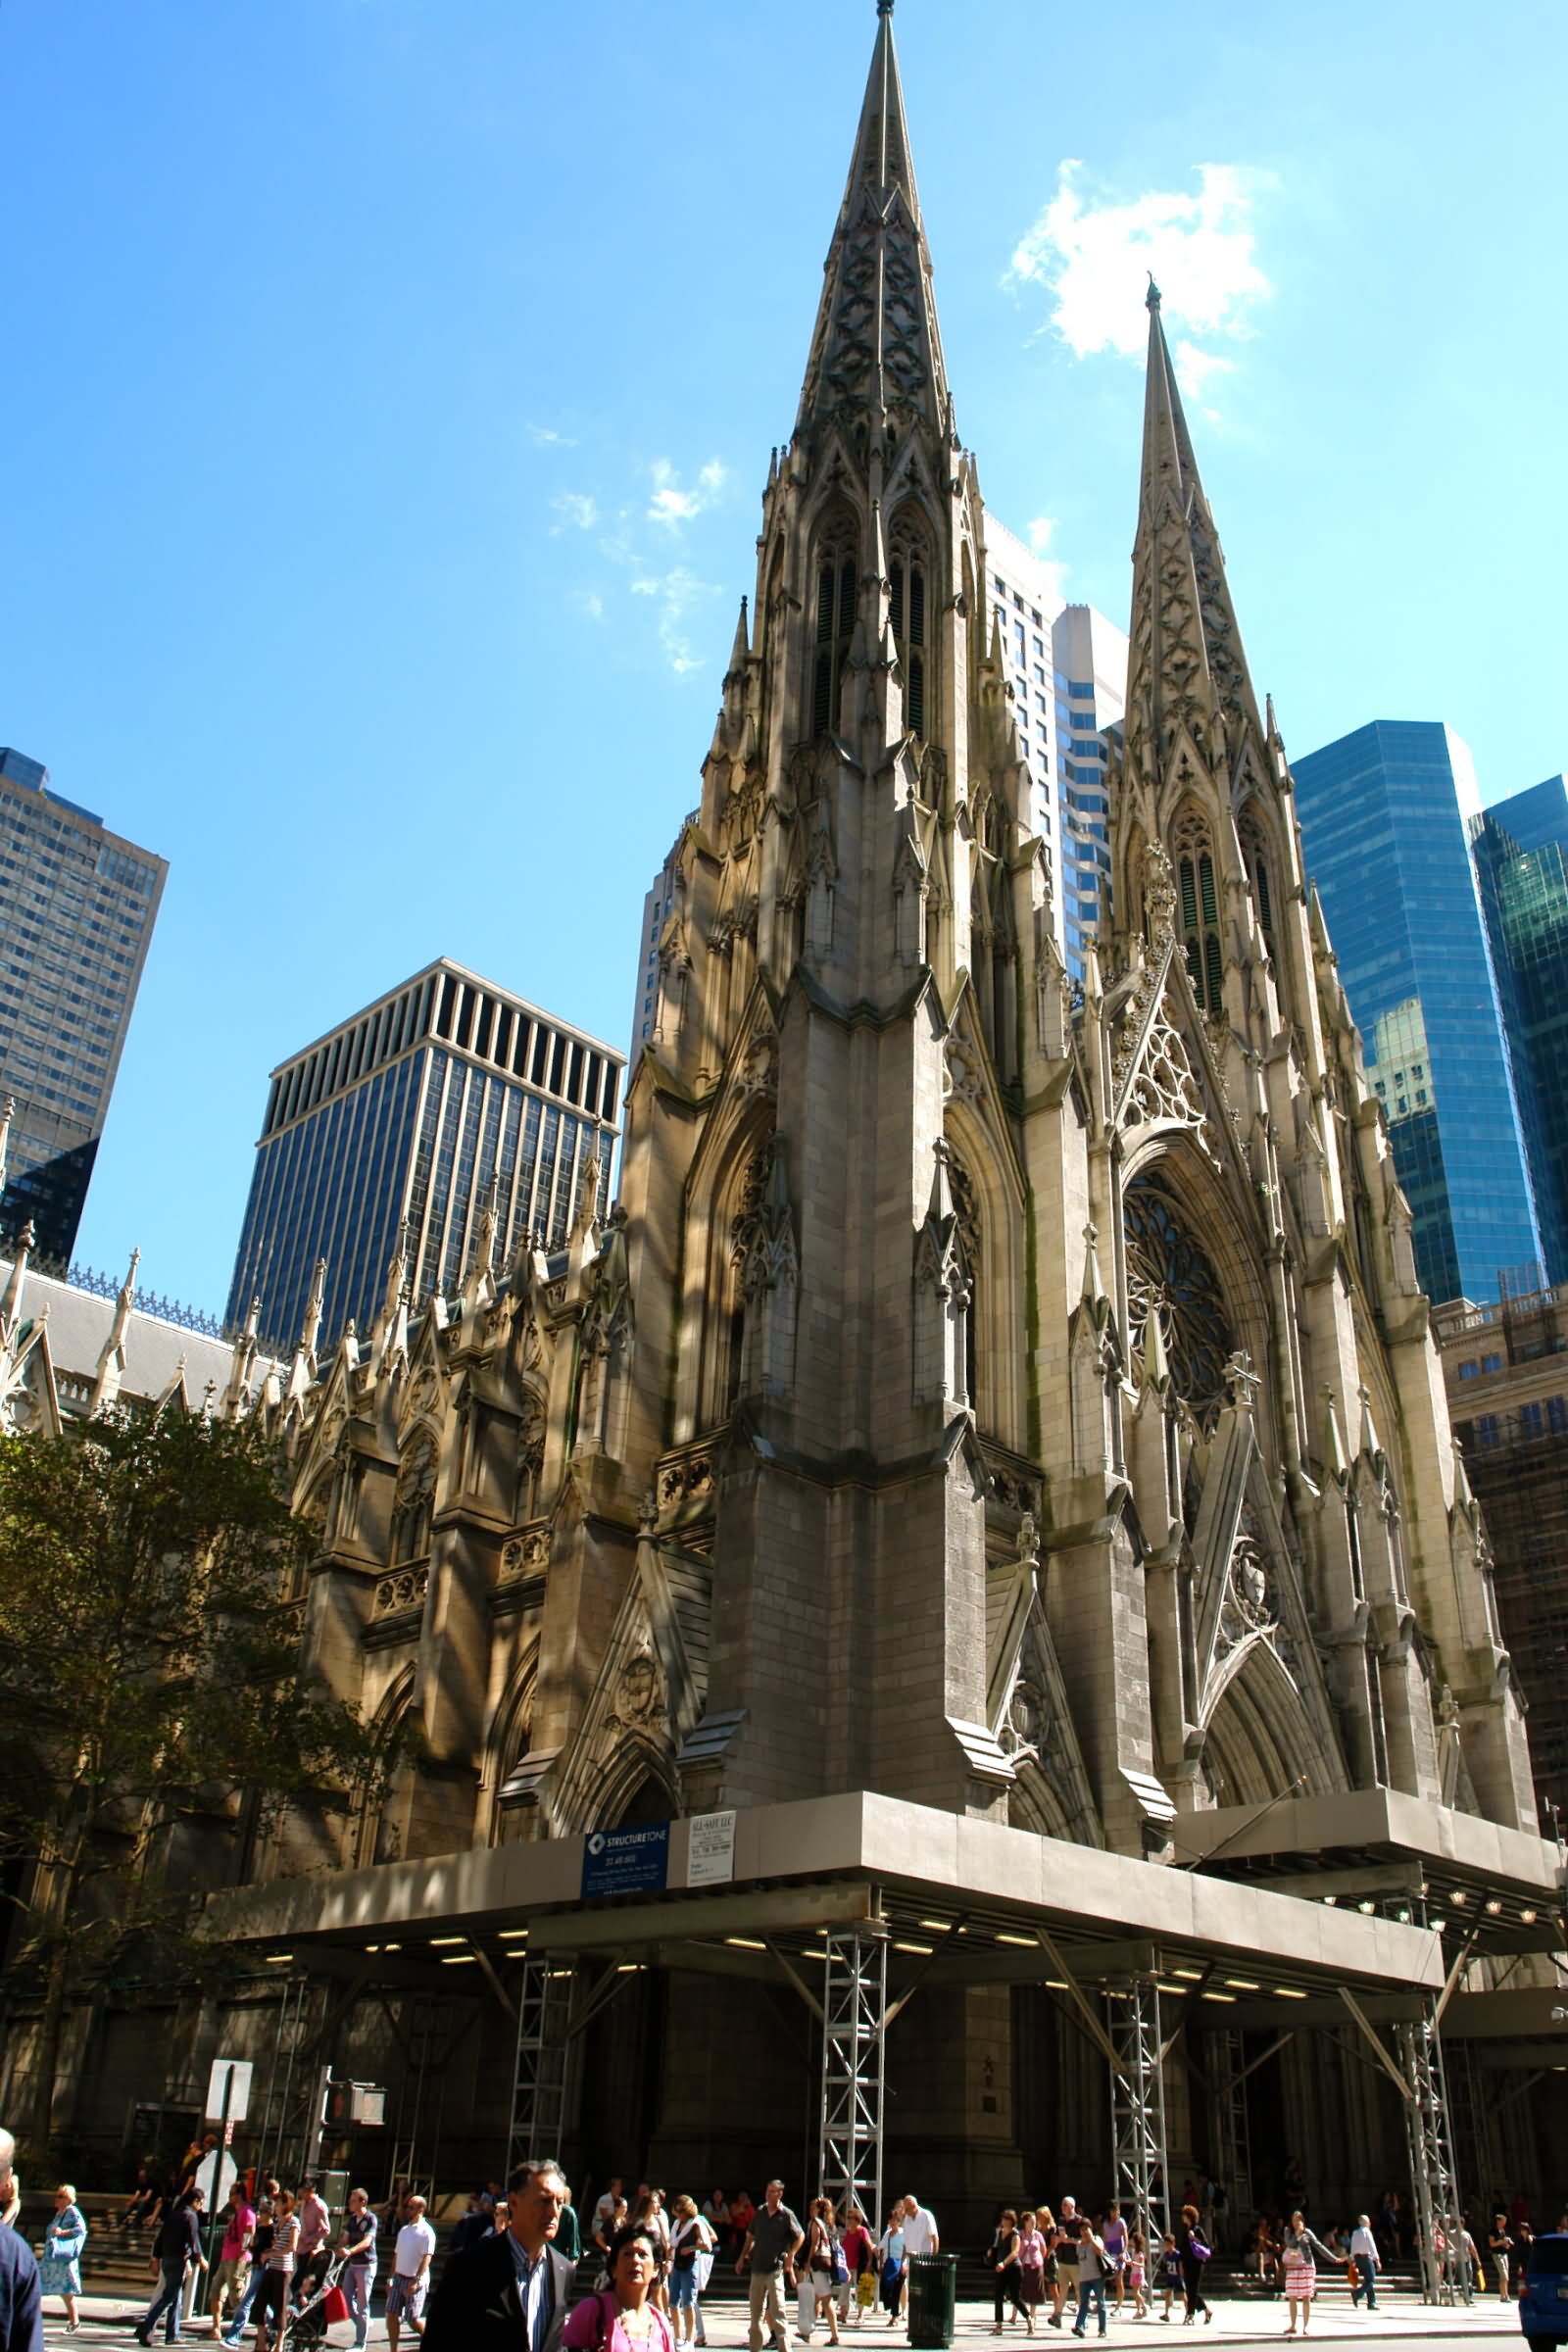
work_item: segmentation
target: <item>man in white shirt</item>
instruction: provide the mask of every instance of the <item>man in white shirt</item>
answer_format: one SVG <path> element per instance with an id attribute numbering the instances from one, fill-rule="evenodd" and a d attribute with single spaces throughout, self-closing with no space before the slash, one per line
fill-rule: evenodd
<path id="1" fill-rule="evenodd" d="M 397 2352 L 401 2321 L 406 2318 L 415 2336 L 422 2340 L 424 2307 L 429 2284 L 430 2267 L 436 2247 L 436 2233 L 425 2218 L 425 2198 L 415 2193 L 405 2201 L 406 2221 L 397 2235 L 392 2278 L 388 2284 L 385 2316 L 390 2352 Z"/>
<path id="2" fill-rule="evenodd" d="M 623 2194 L 623 2182 L 620 2177 L 611 2177 L 605 2191 L 600 2196 L 594 2206 L 589 2230 L 590 2238 L 598 2235 L 602 2230 L 608 2230 L 609 2224 L 612 2221 L 616 2204 Z"/>
<path id="3" fill-rule="evenodd" d="M 1365 2291 L 1368 2311 L 1376 2309 L 1375 2287 L 1381 2257 L 1370 2226 L 1368 2214 L 1362 2213 L 1350 2237 L 1348 2252 L 1356 2267 L 1358 2278 L 1351 2291 L 1353 2307 L 1358 2304 L 1361 2293 Z"/>
<path id="4" fill-rule="evenodd" d="M 940 2251 L 940 2235 L 935 2218 L 931 2211 L 923 2207 L 912 2192 L 905 2197 L 903 2208 L 903 2224 L 906 2258 L 935 2255 Z M 901 2296 L 901 2313 L 907 2313 L 909 2267 L 906 2260 Z"/>

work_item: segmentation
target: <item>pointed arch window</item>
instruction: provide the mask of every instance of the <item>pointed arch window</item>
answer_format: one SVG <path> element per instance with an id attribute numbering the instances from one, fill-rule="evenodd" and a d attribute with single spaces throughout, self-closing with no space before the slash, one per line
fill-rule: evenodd
<path id="1" fill-rule="evenodd" d="M 982 1229 L 975 1182 L 962 1160 L 950 1150 L 948 1162 L 949 1178 L 957 1224 L 959 1269 L 967 1281 L 967 1297 L 963 1319 L 962 1347 L 963 1396 L 978 1420 L 980 1416 L 979 1388 L 982 1252 Z"/>
<path id="2" fill-rule="evenodd" d="M 895 523 L 890 559 L 890 617 L 905 682 L 905 705 L 907 723 L 915 736 L 924 739 L 929 699 L 929 651 L 927 638 L 929 556 L 924 539 L 911 526 Z"/>
<path id="3" fill-rule="evenodd" d="M 1200 819 L 1190 813 L 1179 822 L 1175 835 L 1178 908 L 1188 972 L 1198 1004 L 1213 1016 L 1222 1012 L 1224 960 L 1219 929 L 1217 882 L 1211 841 Z"/>
<path id="4" fill-rule="evenodd" d="M 821 544 L 814 566 L 814 649 L 811 670 L 810 733 L 814 738 L 828 732 L 836 721 L 842 677 L 856 621 L 857 567 L 853 544 L 847 531 L 838 531 Z"/>
<path id="5" fill-rule="evenodd" d="M 430 1549 L 436 1481 L 437 1461 L 435 1440 L 427 1429 L 417 1430 L 405 1451 L 399 1467 L 391 1524 L 390 1564 L 394 1566 L 423 1557 Z"/>
<path id="6" fill-rule="evenodd" d="M 1265 941 L 1271 952 L 1274 944 L 1273 890 L 1265 838 L 1255 818 L 1245 814 L 1239 830 L 1245 865 Z"/>

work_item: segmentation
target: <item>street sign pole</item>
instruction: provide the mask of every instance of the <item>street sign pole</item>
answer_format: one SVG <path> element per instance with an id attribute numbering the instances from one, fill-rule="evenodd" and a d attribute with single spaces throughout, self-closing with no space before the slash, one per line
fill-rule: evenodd
<path id="1" fill-rule="evenodd" d="M 211 2298 L 220 2207 L 223 2203 L 225 2160 L 229 2163 L 230 2183 L 238 2184 L 238 2168 L 226 2157 L 233 2124 L 247 2120 L 253 2069 L 249 2060 L 216 2057 L 212 2062 L 207 2095 L 205 2120 L 219 2122 L 219 2143 L 211 2159 L 211 2184 L 207 2187 L 208 2215 L 207 2242 L 208 2289 Z"/>
<path id="2" fill-rule="evenodd" d="M 215 2270 L 219 2207 L 223 2155 L 227 2147 L 236 2070 L 233 2063 L 224 2066 L 219 2146 L 215 2156 L 212 2206 L 209 2217 L 207 2238 L 207 2285 L 209 2304 L 211 2309 Z"/>

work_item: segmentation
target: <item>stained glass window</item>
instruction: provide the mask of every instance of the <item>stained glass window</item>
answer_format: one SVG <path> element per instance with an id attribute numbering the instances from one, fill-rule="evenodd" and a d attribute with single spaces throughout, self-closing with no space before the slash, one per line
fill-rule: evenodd
<path id="1" fill-rule="evenodd" d="M 1175 1389 L 1203 1426 L 1211 1426 L 1224 1399 L 1224 1368 L 1235 1348 L 1219 1282 L 1209 1257 L 1188 1230 L 1179 1203 L 1155 1172 L 1135 1177 L 1124 1201 L 1131 1335 L 1134 1353 L 1141 1353 L 1151 1305 L 1159 1307 L 1168 1362 Z"/>

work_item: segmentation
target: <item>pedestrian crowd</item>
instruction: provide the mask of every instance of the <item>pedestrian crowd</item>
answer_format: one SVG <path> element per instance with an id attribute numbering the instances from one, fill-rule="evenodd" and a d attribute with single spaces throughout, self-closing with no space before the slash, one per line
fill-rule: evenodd
<path id="1" fill-rule="evenodd" d="M 158 2286 L 131 2335 L 147 2346 L 160 2323 L 169 2343 L 199 2311 L 214 2337 L 238 2348 L 250 2324 L 257 2352 L 322 2345 L 331 2323 L 353 2320 L 355 2346 L 366 2345 L 377 2271 L 385 2268 L 387 2343 L 397 2352 L 404 2330 L 430 2352 L 670 2352 L 707 2343 L 702 2297 L 720 2260 L 747 2282 L 749 2352 L 789 2352 L 820 2328 L 834 2346 L 851 2328 L 896 2327 L 908 2316 L 913 2265 L 942 2249 L 936 2217 L 914 2192 L 894 2199 L 879 2227 L 858 2204 L 815 2195 L 798 2216 L 775 2178 L 756 2205 L 747 2190 L 712 2189 L 704 2200 L 612 2177 L 588 2215 L 585 2244 L 568 2184 L 555 2160 L 532 2161 L 473 2190 L 449 2238 L 446 2263 L 432 2294 L 438 2240 L 423 2194 L 402 2180 L 380 2207 L 355 2186 L 336 2227 L 314 2174 L 291 2185 L 234 2169 L 212 2134 L 194 2141 L 168 2177 L 139 2164 L 119 2222 L 147 2244 Z M 1106 2333 L 1111 2319 L 1212 2322 L 1203 2280 L 1226 2197 L 1215 2181 L 1187 2181 L 1169 2230 L 1153 2230 L 1115 2201 L 1086 2213 L 1073 2195 L 1002 2208 L 985 2256 L 994 2301 L 992 2331 Z M 1285 2297 L 1288 2336 L 1308 2331 L 1321 2265 L 1345 2269 L 1353 2301 L 1375 2311 L 1379 2277 L 1419 2250 L 1407 2203 L 1392 2188 L 1353 2221 L 1312 2229 L 1304 2187 L 1288 2212 L 1257 2214 L 1244 2255 L 1264 2293 Z M 41 2301 L 60 2297 L 68 2332 L 76 2332 L 87 2225 L 71 2182 L 59 2184 L 36 2263 L 16 2226 L 21 2200 L 10 2135 L 0 2130 L 0 2352 L 42 2352 Z M 1480 2244 L 1466 2223 L 1435 2249 L 1454 2283 L 1520 2293 L 1532 2230 L 1527 2203 L 1499 2203 Z M 582 2255 L 594 2261 L 590 2292 L 576 2292 Z M 210 2193 L 221 2199 L 214 2225 L 206 2220 Z"/>

